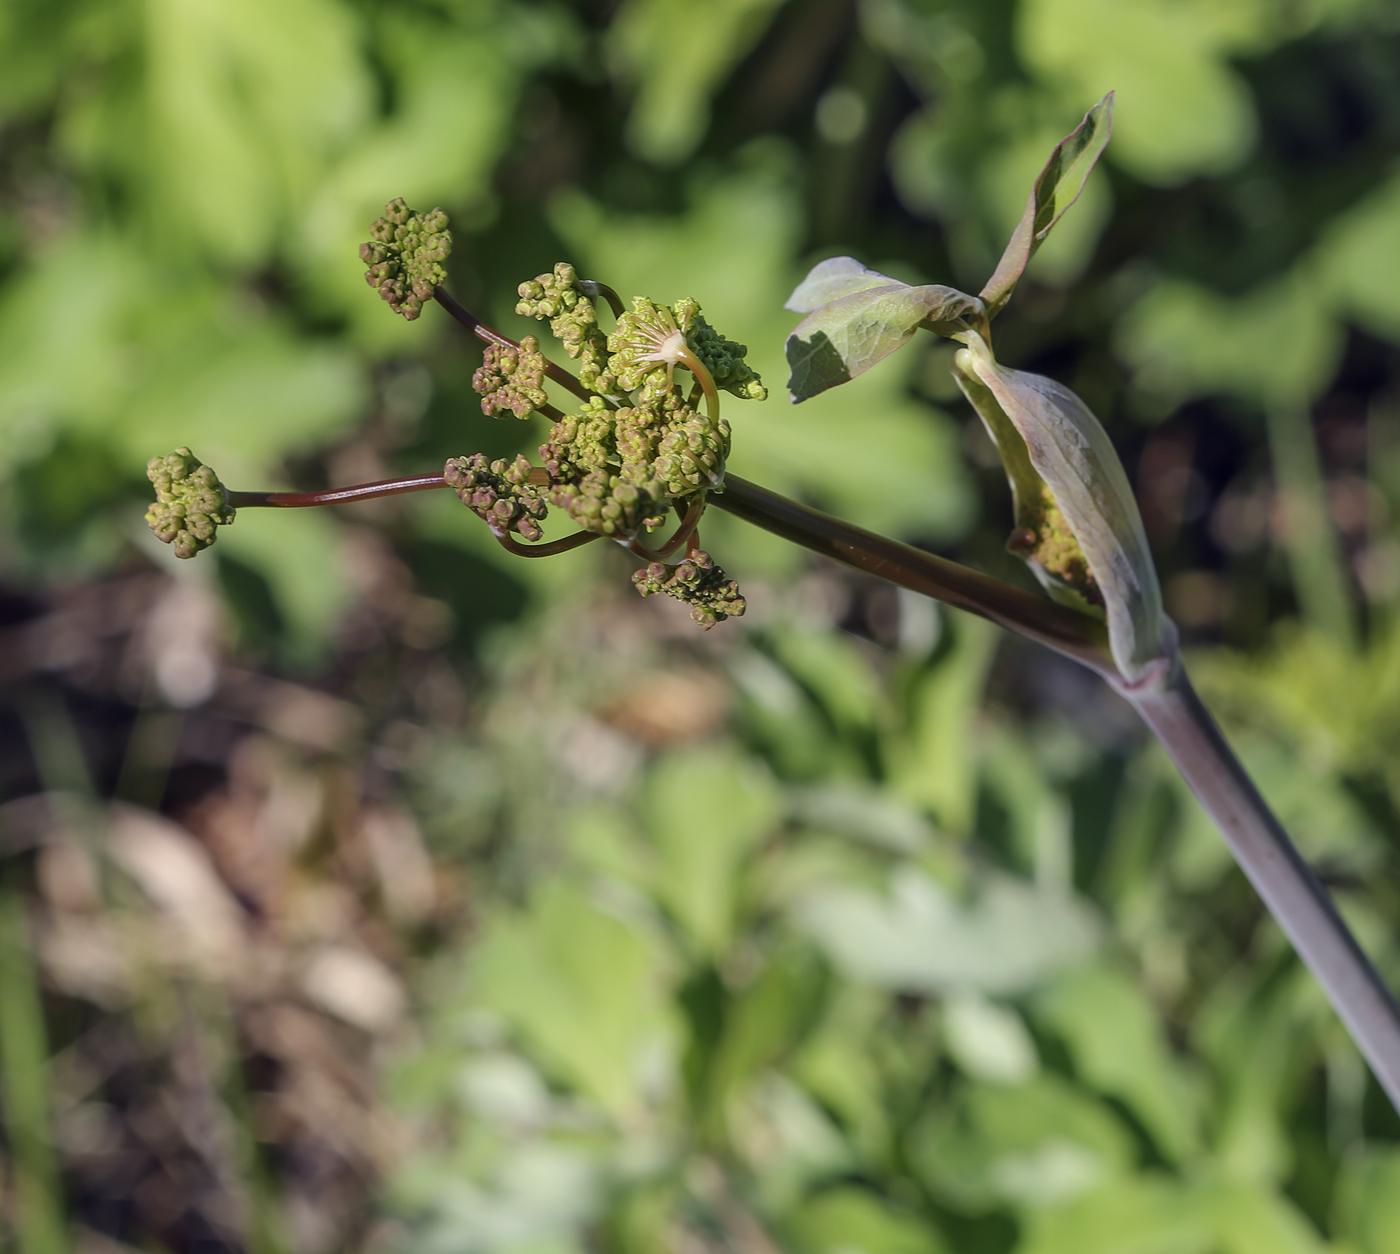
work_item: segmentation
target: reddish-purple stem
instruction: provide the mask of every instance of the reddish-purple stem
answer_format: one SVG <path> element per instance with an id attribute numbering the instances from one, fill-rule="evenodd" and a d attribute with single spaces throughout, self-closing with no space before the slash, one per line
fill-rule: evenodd
<path id="1" fill-rule="evenodd" d="M 401 494 L 431 490 L 447 486 L 441 472 L 435 474 L 393 479 L 335 489 L 309 492 L 275 492 L 227 491 L 228 503 L 235 508 L 266 507 L 292 508 L 321 506 L 348 501 L 360 501 Z"/>
<path id="2" fill-rule="evenodd" d="M 500 532 L 493 529 L 492 534 L 505 550 L 518 556 L 535 558 L 553 556 L 573 550 L 602 537 L 600 533 L 585 531 L 580 531 L 568 537 L 556 541 L 534 544 L 522 543 L 509 534 Z"/>
<path id="3" fill-rule="evenodd" d="M 434 298 L 456 321 L 484 341 L 504 347 L 519 348 L 519 343 L 487 326 L 464 308 L 439 285 L 434 290 Z M 586 388 L 576 376 L 546 359 L 545 364 L 546 376 L 582 399 L 588 400 L 596 396 Z"/>
<path id="4" fill-rule="evenodd" d="M 682 545 L 693 537 L 705 507 L 706 498 L 703 492 L 693 498 L 676 532 L 657 549 L 648 548 L 639 538 L 635 538 L 625 547 L 636 556 L 648 562 L 657 562 L 664 561 Z"/>

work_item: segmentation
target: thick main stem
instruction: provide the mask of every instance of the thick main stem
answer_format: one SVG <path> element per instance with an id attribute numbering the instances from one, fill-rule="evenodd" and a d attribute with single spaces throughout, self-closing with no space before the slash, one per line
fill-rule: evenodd
<path id="1" fill-rule="evenodd" d="M 863 529 L 807 507 L 729 473 L 721 491 L 709 494 L 710 504 L 802 546 L 895 584 L 977 614 L 1077 661 L 1107 678 L 1117 679 L 1103 624 L 1086 614 L 1058 604 L 970 568 Z"/>
<path id="2" fill-rule="evenodd" d="M 1319 982 L 1394 1106 L 1400 1111 L 1400 1007 L 1348 928 L 1327 893 L 1255 787 L 1179 664 L 1167 684 L 1153 691 L 1123 692 L 1173 759 L 1179 771 L 1221 831 L 1237 861 L 1296 950 Z"/>

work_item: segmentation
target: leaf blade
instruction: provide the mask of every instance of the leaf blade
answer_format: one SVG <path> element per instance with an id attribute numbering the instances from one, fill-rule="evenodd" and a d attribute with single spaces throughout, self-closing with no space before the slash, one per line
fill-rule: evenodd
<path id="1" fill-rule="evenodd" d="M 922 325 L 946 335 L 968 328 L 982 316 L 982 302 L 962 292 L 938 285 L 912 287 L 893 281 L 856 291 L 822 305 L 801 322 L 788 337 L 786 351 L 791 371 L 788 390 L 794 404 L 856 377 L 909 341 Z"/>
<path id="2" fill-rule="evenodd" d="M 1036 179 L 1025 210 L 993 274 L 979 294 L 991 317 L 1004 306 L 1033 256 L 1052 228 L 1077 199 L 1111 135 L 1114 92 L 1109 92 L 1089 110 L 1077 128 L 1057 144 L 1044 168 Z"/>
<path id="3" fill-rule="evenodd" d="M 789 297 L 784 307 L 794 312 L 811 313 L 831 302 L 867 289 L 883 286 L 900 286 L 900 281 L 870 269 L 853 257 L 837 256 L 817 263 Z"/>

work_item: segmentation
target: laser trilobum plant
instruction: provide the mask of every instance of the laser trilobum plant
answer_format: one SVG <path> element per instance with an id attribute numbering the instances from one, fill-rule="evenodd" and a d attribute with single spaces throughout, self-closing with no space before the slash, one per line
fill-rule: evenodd
<path id="1" fill-rule="evenodd" d="M 579 277 L 567 262 L 519 286 L 518 313 L 544 320 L 578 370 L 572 373 L 545 356 L 536 335 L 515 342 L 472 317 L 442 287 L 451 240 L 442 210 L 420 215 L 394 200 L 360 249 L 368 281 L 394 310 L 411 321 L 433 300 L 488 345 L 472 383 L 490 417 L 543 415 L 553 423 L 538 461 L 453 457 L 435 474 L 310 493 L 232 491 L 185 447 L 148 465 L 158 498 L 146 516 L 152 530 L 185 558 L 207 547 L 240 508 L 312 506 L 451 486 L 507 550 L 525 557 L 552 556 L 608 536 L 647 564 L 632 577 L 643 596 L 661 592 L 689 604 L 705 629 L 745 611 L 739 588 L 700 546 L 700 518 L 711 505 L 849 565 L 990 619 L 1090 667 L 1136 708 L 1217 824 L 1242 868 L 1326 992 L 1394 1105 L 1400 1110 L 1400 1010 L 1311 871 L 1233 754 L 1186 676 L 1127 476 L 1102 426 L 1077 396 L 1049 378 L 1005 368 L 993 354 L 991 327 L 1041 243 L 1079 194 L 1111 134 L 1111 92 L 1053 152 L 994 273 L 977 296 L 939 285 L 907 285 L 842 256 L 818 263 L 789 299 L 788 308 L 807 315 L 787 340 L 794 403 L 850 380 L 926 330 L 958 342 L 953 375 L 997 446 L 1013 490 L 1015 518 L 1007 548 L 1026 561 L 1049 596 L 1040 597 L 968 568 L 834 519 L 725 472 L 732 430 L 720 413 L 720 393 L 761 401 L 768 391 L 745 360 L 746 348 L 718 334 L 688 297 L 666 307 L 637 296 L 628 310 L 611 287 Z M 561 539 L 543 540 L 543 524 L 553 508 L 578 529 Z M 547 382 L 571 394 L 577 404 L 566 414 L 549 402 Z M 609 334 L 598 324 L 600 300 L 615 322 Z"/>

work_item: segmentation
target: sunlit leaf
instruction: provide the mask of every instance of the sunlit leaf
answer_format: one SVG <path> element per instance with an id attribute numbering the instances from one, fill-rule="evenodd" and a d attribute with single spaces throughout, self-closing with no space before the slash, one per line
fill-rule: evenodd
<path id="1" fill-rule="evenodd" d="M 1109 92 L 1085 116 L 1079 127 L 1057 145 L 1034 185 L 1025 210 L 997 267 L 980 294 L 991 316 L 1006 303 L 1030 260 L 1055 224 L 1078 197 L 1111 133 L 1113 93 Z"/>
<path id="2" fill-rule="evenodd" d="M 917 1123 L 910 1138 L 910 1157 L 915 1171 L 940 1198 L 964 1210 L 988 1209 L 1007 1202 L 1040 1207 L 1062 1204 L 1129 1170 L 1137 1154 L 1133 1135 L 1108 1104 L 1048 1069 L 1022 1085 L 975 1084 L 956 1112 L 931 1108 Z"/>
<path id="3" fill-rule="evenodd" d="M 967 731 L 983 698 L 983 692 L 999 638 L 996 629 L 984 621 L 966 615 L 950 625 L 951 644 L 921 676 L 908 694 L 908 731 L 891 747 L 890 780 L 893 790 L 911 803 L 927 808 L 943 830 L 960 836 L 971 834 L 981 780 L 977 766 L 978 743 Z"/>
<path id="4" fill-rule="evenodd" d="M 637 93 L 628 118 L 627 134 L 634 151 L 651 160 L 670 163 L 687 156 L 706 131 L 711 95 L 762 34 L 778 0 L 716 0 L 705 7 L 702 19 L 688 0 L 627 0 L 608 27 L 609 59 L 623 78 L 637 82 Z"/>
<path id="5" fill-rule="evenodd" d="M 1038 1001 L 1038 1022 L 1056 1032 L 1067 1044 L 1079 1077 L 1104 1093 L 1124 1101 L 1148 1131 L 1162 1156 L 1172 1161 L 1185 1160 L 1199 1145 L 1195 1091 L 1172 1061 L 1156 1011 L 1147 995 L 1129 977 L 1110 969 L 1090 968 L 1063 979 Z"/>
<path id="6" fill-rule="evenodd" d="M 1241 56 L 1243 44 L 1258 49 L 1298 35 L 1297 22 L 1305 12 L 1323 13 L 1330 5 L 1302 6 L 1286 11 L 1275 6 L 1241 3 L 1193 5 L 1188 19 L 1177 0 L 1022 0 L 1017 10 L 1015 41 L 1020 62 L 1043 82 L 1056 84 L 1061 99 L 1076 101 L 1115 85 L 1122 90 L 1121 124 L 1114 145 L 1114 162 L 1148 184 L 1171 187 L 1195 176 L 1217 176 L 1232 170 L 1249 152 L 1259 129 L 1250 87 L 1231 61 Z"/>
<path id="7" fill-rule="evenodd" d="M 891 285 L 900 286 L 901 281 L 882 274 L 867 267 L 852 257 L 842 256 L 827 259 L 814 266 L 788 299 L 784 307 L 795 312 L 810 313 L 830 302 L 868 289 Z"/>
<path id="8" fill-rule="evenodd" d="M 1176 279 L 1160 281 L 1120 319 L 1115 335 L 1120 353 L 1135 369 L 1134 385 L 1155 412 L 1167 413 L 1193 396 L 1230 393 L 1251 404 L 1308 404 L 1318 397 L 1333 379 L 1345 345 L 1345 332 L 1334 316 L 1332 296 L 1304 264 L 1237 298 L 1228 298 L 1192 282 Z M 1383 257 L 1371 262 L 1372 270 L 1383 269 Z"/>
<path id="9" fill-rule="evenodd" d="M 976 993 L 964 993 L 949 998 L 945 1008 L 943 1026 L 945 1042 L 950 1054 L 966 1074 L 982 1081 L 995 1084 L 1017 1084 L 1031 1078 L 1039 1066 L 1034 1043 L 1021 1018 L 1009 1007 L 999 1005 Z"/>
<path id="10" fill-rule="evenodd" d="M 974 326 L 982 312 L 981 302 L 961 291 L 939 285 L 909 286 L 893 281 L 857 291 L 827 303 L 805 318 L 788 337 L 786 351 L 791 373 L 788 386 L 794 404 L 858 376 L 910 340 L 921 325 L 945 335 Z"/>
<path id="11" fill-rule="evenodd" d="M 474 971 L 479 1002 L 505 1017 L 547 1071 L 569 1083 L 615 1116 L 624 1117 L 640 1103 L 641 1068 L 665 1040 L 666 1026 L 659 998 L 658 968 L 661 958 L 652 939 L 622 921 L 603 913 L 575 886 L 558 882 L 544 886 L 525 910 L 501 912 L 478 947 Z"/>
<path id="12" fill-rule="evenodd" d="M 1215 1229 L 1217 1248 L 1232 1254 L 1324 1254 L 1336 1248 L 1324 1240 L 1293 1201 L 1256 1182 L 1236 1180 L 1206 1190 Z M 1375 1246 L 1376 1251 L 1384 1250 L 1385 1246 Z M 1392 1242 L 1398 1234 L 1392 1229 Z"/>
<path id="13" fill-rule="evenodd" d="M 1338 1179 L 1337 1196 L 1338 1236 L 1348 1236 L 1356 1247 L 1370 1254 L 1388 1254 L 1395 1249 L 1400 1232 L 1400 1151 L 1393 1148 L 1376 1148 L 1364 1154 L 1353 1154 L 1344 1163 Z"/>
<path id="14" fill-rule="evenodd" d="M 1017 1254 L 1147 1254 L 1204 1254 L 1213 1249 L 1209 1201 L 1174 1179 L 1162 1175 L 1146 1174 L 1132 1178 L 1117 1180 L 1058 1207 L 1032 1213 Z"/>
<path id="15" fill-rule="evenodd" d="M 740 889 L 737 873 L 743 861 L 772 828 L 781 814 L 781 802 L 771 781 L 764 773 L 724 752 L 692 752 L 662 759 L 648 779 L 642 806 L 656 850 L 655 896 L 700 953 L 718 953 L 728 943 L 735 923 Z"/>
<path id="16" fill-rule="evenodd" d="M 800 1243 L 799 1248 L 812 1254 L 845 1254 L 856 1251 L 866 1254 L 939 1254 L 948 1248 L 922 1217 L 898 1208 L 872 1191 L 852 1186 L 844 1186 L 825 1191 L 796 1208 L 788 1226 L 792 1234 Z"/>

